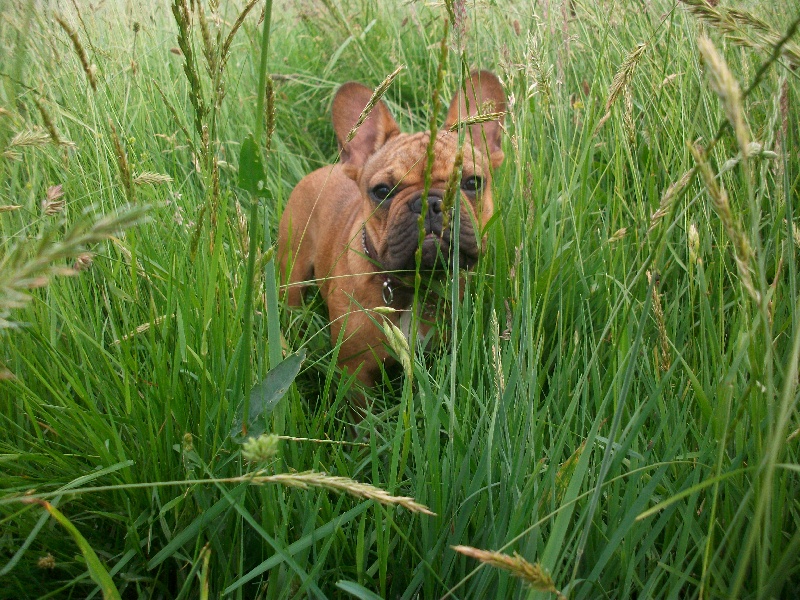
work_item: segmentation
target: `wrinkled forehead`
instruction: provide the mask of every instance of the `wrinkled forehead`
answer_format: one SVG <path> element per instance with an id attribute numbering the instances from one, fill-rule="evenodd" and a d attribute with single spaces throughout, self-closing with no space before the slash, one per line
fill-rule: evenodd
<path id="1" fill-rule="evenodd" d="M 410 134 L 401 134 L 390 140 L 367 161 L 364 168 L 364 175 L 368 178 L 378 175 L 393 182 L 407 181 L 411 179 L 419 179 L 423 178 L 430 135 L 428 131 Z M 433 179 L 447 179 L 452 171 L 458 147 L 458 135 L 450 132 L 438 132 L 433 148 L 434 162 L 432 173 Z M 464 144 L 463 169 L 465 173 L 473 174 L 477 172 L 488 176 L 488 162 L 483 154 L 468 144 Z"/>

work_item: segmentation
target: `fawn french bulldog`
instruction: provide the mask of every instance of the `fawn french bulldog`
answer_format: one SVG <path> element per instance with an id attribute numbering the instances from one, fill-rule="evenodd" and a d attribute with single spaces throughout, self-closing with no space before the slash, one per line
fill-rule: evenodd
<path id="1" fill-rule="evenodd" d="M 436 135 L 429 193 L 424 214 L 422 198 L 430 132 L 402 133 L 383 101 L 377 102 L 350 142 L 348 136 L 372 96 L 372 89 L 351 81 L 340 87 L 333 100 L 332 121 L 342 155 L 339 164 L 322 167 L 303 178 L 292 191 L 279 227 L 278 259 L 289 306 L 300 305 L 305 289 L 313 283 L 319 287 L 331 320 L 331 340 L 336 344 L 344 327 L 338 362 L 367 386 L 374 385 L 389 355 L 383 330 L 369 310 L 386 305 L 401 311 L 385 316 L 398 326 L 403 309 L 408 309 L 413 298 L 413 283 L 406 284 L 404 275 L 415 271 L 415 254 L 419 246 L 420 219 L 424 225 L 420 269 L 434 277 L 458 277 L 459 268 L 471 268 L 481 253 L 481 232 L 494 211 L 491 190 L 492 170 L 503 162 L 500 120 L 472 123 L 467 126 L 460 183 L 460 228 L 458 240 L 452 239 L 451 219 L 442 205 L 459 149 L 458 133 L 449 131 L 450 126 L 480 114 L 506 112 L 506 97 L 497 76 L 487 71 L 475 71 L 450 104 L 443 129 Z M 454 245 L 458 244 L 458 265 L 452 265 Z"/>

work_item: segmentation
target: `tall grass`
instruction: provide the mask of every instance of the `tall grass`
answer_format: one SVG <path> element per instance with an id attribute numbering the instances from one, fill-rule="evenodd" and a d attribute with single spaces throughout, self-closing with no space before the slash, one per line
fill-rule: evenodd
<path id="1" fill-rule="evenodd" d="M 119 1 L 90 9 L 81 2 L 44 6 L 21 0 L 0 5 L 0 290 L 14 269 L 89 224 L 134 202 L 150 219 L 110 238 L 99 236 L 39 264 L 48 286 L 17 285 L 1 316 L 15 327 L 0 329 L 0 597 L 85 597 L 102 593 L 89 572 L 101 564 L 123 597 L 400 598 L 791 597 L 800 586 L 800 463 L 798 459 L 799 249 L 798 38 L 781 39 L 800 14 L 791 3 L 633 1 L 498 3 L 274 3 L 268 69 L 273 79 L 275 120 L 266 165 L 266 196 L 257 199 L 272 239 L 291 187 L 307 172 L 336 158 L 328 104 L 338 84 L 354 79 L 375 86 L 400 64 L 407 65 L 383 96 L 405 130 L 428 128 L 434 89 L 448 100 L 472 67 L 495 69 L 507 86 L 506 159 L 494 179 L 497 216 L 488 227 L 489 248 L 444 327 L 450 342 L 414 357 L 412 378 L 388 373 L 357 441 L 348 425 L 347 398 L 353 383 L 336 371 L 322 306 L 280 314 L 282 341 L 267 343 L 269 248 L 248 216 L 252 199 L 237 186 L 240 146 L 250 131 L 260 131 L 253 109 L 259 96 L 260 3 L 228 37 L 247 3 L 185 2 L 192 27 L 181 33 L 170 6 Z M 299 377 L 278 407 L 281 442 L 280 455 L 252 468 L 242 458 L 242 392 L 263 380 L 276 359 L 300 348 L 307 352 Z M 323 489 L 254 485 L 253 470 L 280 483 L 297 471 L 327 472 L 414 499 L 436 515 L 424 515 Z M 256 262 L 254 313 L 245 317 L 249 256 Z M 452 20 L 444 82 L 436 81 L 447 18 Z M 52 521 L 61 514 L 81 537 Z M 739 89 L 739 106 L 730 102 L 733 81 Z M 96 556 L 80 552 L 82 537 Z"/>

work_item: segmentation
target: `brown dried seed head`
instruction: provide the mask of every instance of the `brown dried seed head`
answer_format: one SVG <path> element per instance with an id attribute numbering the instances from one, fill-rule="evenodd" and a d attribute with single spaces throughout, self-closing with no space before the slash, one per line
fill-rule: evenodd
<path id="1" fill-rule="evenodd" d="M 71 40 L 74 49 L 80 61 L 84 71 L 88 79 L 92 89 L 96 91 L 96 82 L 94 65 L 90 65 L 86 52 L 80 41 L 77 32 L 60 16 L 56 14 L 55 19 Z"/>
<path id="2" fill-rule="evenodd" d="M 63 186 L 64 185 L 61 184 L 49 187 L 46 194 L 46 198 L 41 203 L 43 213 L 48 216 L 60 213 L 64 209 L 65 205 Z"/>
<path id="3" fill-rule="evenodd" d="M 73 265 L 73 269 L 77 272 L 88 270 L 92 266 L 93 262 L 93 255 L 89 252 L 85 252 L 78 255 L 75 260 Z"/>

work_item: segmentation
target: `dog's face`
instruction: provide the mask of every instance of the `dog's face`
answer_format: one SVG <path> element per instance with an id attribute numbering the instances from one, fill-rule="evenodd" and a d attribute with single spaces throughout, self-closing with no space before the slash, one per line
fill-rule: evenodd
<path id="1" fill-rule="evenodd" d="M 480 113 L 504 113 L 505 95 L 497 78 L 489 72 L 475 72 L 467 83 L 468 106 L 462 91 L 453 99 L 443 129 L 437 134 L 433 147 L 433 162 L 430 172 L 431 182 L 424 216 L 422 197 L 424 188 L 430 132 L 403 135 L 383 102 L 378 103 L 349 143 L 347 137 L 373 92 L 356 83 L 345 84 L 336 95 L 333 106 L 334 127 L 342 150 L 342 162 L 346 172 L 358 185 L 362 200 L 363 220 L 380 264 L 388 271 L 406 271 L 415 269 L 415 254 L 418 247 L 420 218 L 424 228 L 421 267 L 426 270 L 433 270 L 453 263 L 455 254 L 452 233 L 453 216 L 443 205 L 443 200 L 460 206 L 458 267 L 470 268 L 479 258 L 481 230 L 493 213 L 491 190 L 491 170 L 501 164 L 503 155 L 500 145 L 500 124 L 495 120 L 468 126 L 462 148 L 461 173 L 455 183 L 459 189 L 460 203 L 446 197 L 446 190 L 453 174 L 459 149 L 459 133 L 447 131 L 450 126 Z"/>

